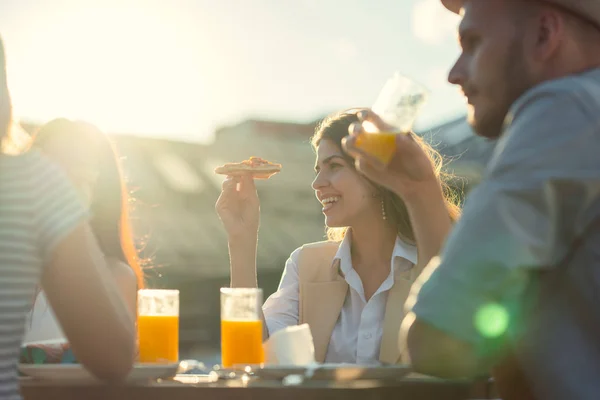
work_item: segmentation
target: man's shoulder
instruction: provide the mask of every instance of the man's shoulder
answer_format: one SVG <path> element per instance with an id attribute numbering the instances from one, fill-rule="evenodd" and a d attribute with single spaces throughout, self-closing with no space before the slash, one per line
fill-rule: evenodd
<path id="1" fill-rule="evenodd" d="M 556 110 L 557 114 L 551 114 L 547 116 L 550 118 L 554 117 L 559 118 L 560 114 L 572 107 L 577 107 L 590 110 L 600 111 L 600 69 L 595 69 L 579 74 L 575 74 L 547 81 L 539 84 L 525 92 L 511 107 L 511 113 L 516 115 L 523 111 L 531 110 L 540 107 L 544 107 L 548 109 Z"/>
<path id="2" fill-rule="evenodd" d="M 600 148 L 600 70 L 594 70 L 581 74 L 544 82 L 529 90 L 513 104 L 505 120 L 505 129 L 496 147 L 487 169 L 490 176 L 500 173 L 504 174 L 511 170 L 518 175 L 518 182 L 523 180 L 523 171 L 549 171 L 548 173 L 572 174 L 583 168 L 589 169 L 591 165 L 600 167 L 600 160 L 597 156 Z"/>

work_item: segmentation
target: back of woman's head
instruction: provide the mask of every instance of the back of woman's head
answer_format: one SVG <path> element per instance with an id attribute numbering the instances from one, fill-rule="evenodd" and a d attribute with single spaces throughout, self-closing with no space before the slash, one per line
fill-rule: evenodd
<path id="1" fill-rule="evenodd" d="M 91 217 L 90 224 L 105 256 L 117 259 L 129 265 L 136 273 L 139 288 L 144 286 L 143 274 L 141 264 L 135 244 L 129 216 L 129 197 L 116 150 L 107 136 L 95 126 L 86 122 L 60 118 L 51 121 L 41 127 L 32 137 L 32 147 L 39 149 L 64 167 L 76 186 L 80 185 L 85 180 L 92 180 L 87 194 Z"/>
<path id="2" fill-rule="evenodd" d="M 357 113 L 363 109 L 356 108 L 328 115 L 317 127 L 315 133 L 311 140 L 312 147 L 316 150 L 321 142 L 325 140 L 332 142 L 341 149 L 342 139 L 348 135 L 349 126 L 353 123 L 358 121 Z M 387 189 L 369 180 L 379 191 L 387 217 L 388 221 L 395 226 L 398 234 L 402 239 L 410 243 L 415 243 L 415 236 L 406 206 L 399 196 Z M 452 220 L 457 220 L 460 214 L 460 208 L 456 205 L 455 198 L 445 182 L 446 176 L 442 170 L 443 161 L 441 155 L 437 152 L 419 136 L 413 135 L 414 139 L 421 147 L 430 160 L 436 177 L 440 182 L 444 190 L 445 201 L 448 212 Z M 329 240 L 341 240 L 345 234 L 347 228 L 328 228 L 327 232 Z M 350 166 L 354 167 L 354 159 L 344 151 L 343 153 Z"/>

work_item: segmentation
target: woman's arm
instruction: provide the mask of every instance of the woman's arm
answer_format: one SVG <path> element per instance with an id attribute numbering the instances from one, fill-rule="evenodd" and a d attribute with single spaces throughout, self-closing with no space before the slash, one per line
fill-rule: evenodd
<path id="1" fill-rule="evenodd" d="M 255 288 L 258 286 L 257 281 L 257 267 L 256 263 L 257 255 L 257 243 L 258 239 L 257 234 L 252 233 L 248 235 L 232 236 L 228 237 L 228 244 L 230 260 L 230 286 L 233 288 Z"/>
<path id="2" fill-rule="evenodd" d="M 98 378 L 110 381 L 124 380 L 132 367 L 135 344 L 135 315 L 130 313 L 106 264 L 102 253 L 88 223 L 87 213 L 75 191 L 60 168 L 33 151 L 28 156 L 39 173 L 32 173 L 31 197 L 37 200 L 32 216 L 39 251 L 44 263 L 41 278 L 41 285 L 77 359 Z"/>
<path id="3" fill-rule="evenodd" d="M 104 259 L 88 224 L 84 222 L 75 227 L 68 235 L 58 242 L 52 254 L 50 262 L 44 269 L 42 277 L 42 286 L 78 360 L 97 377 L 109 381 L 119 381 L 125 379 L 133 365 L 135 342 L 135 315 L 130 312 L 104 261 Z"/>
<path id="4" fill-rule="evenodd" d="M 249 176 L 231 177 L 224 181 L 221 195 L 216 203 L 216 210 L 227 232 L 230 261 L 231 288 L 258 288 L 257 275 L 257 249 L 259 218 L 259 201 L 253 178 Z M 270 325 L 276 330 L 286 326 L 298 324 L 298 275 L 296 263 L 300 249 L 292 254 L 287 262 L 278 291 L 267 300 L 261 312 L 261 318 L 263 325 L 263 340 L 268 339 L 270 329 L 264 314 L 266 314 Z"/>
<path id="5" fill-rule="evenodd" d="M 444 243 L 452 228 L 452 223 L 444 198 L 441 186 L 437 180 L 433 180 L 429 182 L 422 183 L 420 187 L 408 196 L 404 195 L 403 199 L 407 208 L 417 243 L 418 257 L 418 262 L 416 268 L 417 276 L 422 271 L 432 258 L 440 253 Z"/>
<path id="6" fill-rule="evenodd" d="M 260 207 L 258 195 L 252 176 L 247 175 L 236 177 L 227 177 L 223 183 L 221 193 L 215 207 L 218 214 L 228 235 L 228 245 L 229 249 L 231 282 L 229 287 L 236 288 L 258 288 L 256 261 Z M 263 340 L 268 339 L 268 329 L 261 311 L 261 317 L 263 324 Z"/>

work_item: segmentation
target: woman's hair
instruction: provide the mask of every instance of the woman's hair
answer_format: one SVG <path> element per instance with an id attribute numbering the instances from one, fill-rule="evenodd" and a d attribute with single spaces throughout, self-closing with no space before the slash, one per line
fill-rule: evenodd
<path id="1" fill-rule="evenodd" d="M 324 139 L 330 141 L 341 149 L 341 141 L 348 133 L 349 126 L 353 123 L 358 121 L 357 113 L 364 109 L 355 109 L 357 108 L 332 114 L 325 118 L 317 127 L 311 141 L 314 151 Z M 406 206 L 401 198 L 389 190 L 369 180 L 379 190 L 385 211 L 387 220 L 397 227 L 397 232 L 400 237 L 412 244 L 416 244 L 415 236 Z M 430 146 L 420 137 L 413 134 L 414 139 L 426 153 L 432 164 L 436 176 L 442 185 L 445 201 L 449 216 L 453 221 L 457 220 L 460 214 L 460 209 L 456 203 L 456 197 L 451 191 L 445 182 L 447 176 L 442 170 L 443 160 L 441 155 Z M 340 241 L 344 236 L 348 228 L 327 228 L 327 236 L 329 240 Z M 354 168 L 354 159 L 344 151 L 344 156 L 352 168 Z"/>
<path id="2" fill-rule="evenodd" d="M 0 142 L 4 142 L 9 136 L 9 130 L 12 120 L 12 108 L 10 96 L 8 88 L 7 79 L 6 63 L 4 46 L 1 37 L 0 39 L 0 114 Z"/>
<path id="3" fill-rule="evenodd" d="M 129 216 L 129 198 L 116 150 L 107 136 L 93 125 L 85 122 L 59 118 L 51 121 L 42 126 L 32 137 L 32 147 L 45 152 L 50 141 L 62 141 L 66 147 L 73 143 L 80 143 L 82 138 L 87 146 L 91 146 L 97 157 L 98 175 L 92 190 L 90 208 L 91 217 L 90 224 L 101 249 L 105 256 L 115 258 L 129 265 L 137 277 L 138 290 L 144 287 L 144 278 L 142 268 L 142 261 L 139 257 L 134 240 L 134 236 Z M 78 150 L 73 146 L 73 152 Z"/>

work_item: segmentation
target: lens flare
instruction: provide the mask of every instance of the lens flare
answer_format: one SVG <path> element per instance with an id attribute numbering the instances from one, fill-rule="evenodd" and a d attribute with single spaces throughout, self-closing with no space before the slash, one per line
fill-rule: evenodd
<path id="1" fill-rule="evenodd" d="M 505 307 L 496 303 L 489 303 L 479 308 L 475 315 L 474 323 L 477 330 L 481 335 L 487 338 L 496 338 L 504 334 L 508 328 L 509 322 L 509 314 Z"/>

